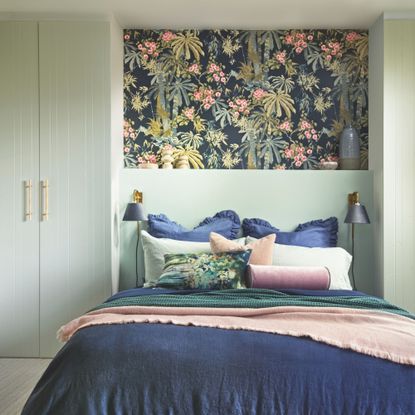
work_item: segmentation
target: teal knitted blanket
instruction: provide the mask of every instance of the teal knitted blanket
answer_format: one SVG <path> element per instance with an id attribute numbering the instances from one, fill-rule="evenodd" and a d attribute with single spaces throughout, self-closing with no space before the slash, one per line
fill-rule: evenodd
<path id="1" fill-rule="evenodd" d="M 260 289 L 232 289 L 228 290 L 219 290 L 203 292 L 150 295 L 141 295 L 117 298 L 106 302 L 96 307 L 92 311 L 113 307 L 134 306 L 177 307 L 195 307 L 224 308 L 252 308 L 256 309 L 261 308 L 287 306 L 326 307 L 352 308 L 356 309 L 375 310 L 401 315 L 415 320 L 415 316 L 407 311 L 395 306 L 380 298 L 369 296 L 349 296 L 345 295 L 339 296 L 316 296 L 294 295 L 272 290 Z"/>

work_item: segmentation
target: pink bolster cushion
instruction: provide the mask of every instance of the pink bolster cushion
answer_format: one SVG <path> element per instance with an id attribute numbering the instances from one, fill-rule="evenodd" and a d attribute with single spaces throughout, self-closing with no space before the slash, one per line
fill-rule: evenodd
<path id="1" fill-rule="evenodd" d="M 312 266 L 284 266 L 262 265 L 249 265 L 247 275 L 247 286 L 251 288 L 284 289 L 327 290 L 330 285 L 330 273 L 326 267 Z"/>

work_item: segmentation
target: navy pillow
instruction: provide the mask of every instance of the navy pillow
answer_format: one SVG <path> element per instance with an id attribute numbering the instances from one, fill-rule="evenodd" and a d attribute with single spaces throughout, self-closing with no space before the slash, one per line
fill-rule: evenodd
<path id="1" fill-rule="evenodd" d="M 262 219 L 257 218 L 249 219 L 244 219 L 242 225 L 244 236 L 251 236 L 256 238 L 260 238 L 273 233 L 277 234 L 276 242 L 280 244 L 301 246 L 308 247 L 333 247 L 337 246 L 338 221 L 334 216 L 325 220 L 315 220 L 298 225 L 294 232 L 283 232 L 273 226 L 268 222 Z"/>
<path id="2" fill-rule="evenodd" d="M 193 229 L 189 230 L 179 224 L 170 220 L 166 215 L 162 214 L 157 215 L 151 214 L 148 215 L 148 232 L 153 236 L 159 238 L 166 238 L 185 241 L 204 242 L 209 242 L 209 233 L 214 232 L 220 234 L 228 239 L 234 239 L 237 237 L 240 227 L 240 220 L 238 215 L 232 210 L 227 210 L 216 213 L 213 217 L 207 217 L 197 226 Z"/>

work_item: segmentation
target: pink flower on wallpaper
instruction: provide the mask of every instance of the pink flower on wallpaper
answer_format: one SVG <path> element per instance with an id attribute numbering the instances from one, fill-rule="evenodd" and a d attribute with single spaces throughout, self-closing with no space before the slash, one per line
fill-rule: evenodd
<path id="1" fill-rule="evenodd" d="M 288 132 L 292 130 L 292 129 L 291 125 L 289 121 L 284 121 L 284 122 L 279 125 L 278 124 L 278 129 L 279 129 L 283 131 L 287 131 Z"/>
<path id="2" fill-rule="evenodd" d="M 227 81 L 225 74 L 220 65 L 217 64 L 213 62 L 208 65 L 207 71 L 208 73 L 208 80 L 211 81 L 213 80 L 218 83 L 223 83 L 224 85 Z"/>
<path id="3" fill-rule="evenodd" d="M 250 111 L 249 110 L 249 102 L 247 99 L 243 98 L 238 98 L 234 101 L 230 100 L 228 102 L 229 107 L 234 111 L 234 116 L 239 117 L 239 115 L 243 114 L 244 115 L 248 115 Z"/>
<path id="4" fill-rule="evenodd" d="M 142 155 L 137 157 L 137 160 L 139 164 L 146 164 L 148 163 L 155 164 L 157 163 L 157 159 L 156 155 L 152 154 L 143 153 Z"/>
<path id="5" fill-rule="evenodd" d="M 212 105 L 214 105 L 216 101 L 214 97 L 216 94 L 212 89 L 203 87 L 200 87 L 198 90 L 193 93 L 193 96 L 195 100 L 200 102 L 202 103 L 202 107 L 206 110 L 210 109 Z"/>
<path id="6" fill-rule="evenodd" d="M 292 44 L 294 40 L 294 37 L 291 35 L 286 35 L 284 39 L 285 43 L 288 44 Z"/>
<path id="7" fill-rule="evenodd" d="M 190 120 L 193 120 L 194 116 L 194 107 L 189 107 L 191 108 L 186 108 L 183 110 L 183 114 Z"/>
<path id="8" fill-rule="evenodd" d="M 285 64 L 286 60 L 286 52 L 284 49 L 283 51 L 277 52 L 275 55 L 275 59 L 281 64 Z"/>
<path id="9" fill-rule="evenodd" d="M 311 122 L 308 121 L 304 119 L 300 121 L 299 125 L 299 129 L 301 132 L 301 134 L 299 134 L 299 137 L 305 138 L 308 140 L 312 140 L 310 139 L 317 141 L 318 139 L 318 134 Z"/>
<path id="10" fill-rule="evenodd" d="M 265 91 L 261 88 L 257 88 L 253 93 L 253 98 L 259 101 L 260 100 L 266 95 L 266 91 Z"/>
<path id="11" fill-rule="evenodd" d="M 300 124 L 300 128 L 301 130 L 310 129 L 312 127 L 310 123 L 308 121 L 304 120 L 302 120 Z"/>
<path id="12" fill-rule="evenodd" d="M 302 32 L 291 31 L 290 33 L 284 36 L 283 42 L 288 45 L 292 45 L 293 46 L 296 53 L 298 54 L 302 53 L 304 49 L 308 47 L 308 44 L 306 40 L 312 41 L 314 36 L 310 35 L 306 36 L 306 33 Z M 284 58 L 280 55 L 280 59 L 276 59 L 281 63 L 285 63 L 285 55 Z"/>
<path id="13" fill-rule="evenodd" d="M 342 47 L 340 43 L 336 41 L 331 41 L 326 44 L 321 44 L 320 47 L 321 51 L 324 52 L 326 62 L 330 62 L 331 61 L 333 57 L 341 57 L 342 55 Z"/>
<path id="14" fill-rule="evenodd" d="M 162 40 L 165 42 L 169 42 L 175 38 L 176 38 L 176 35 L 170 31 L 167 31 L 162 34 Z"/>
<path id="15" fill-rule="evenodd" d="M 188 72 L 193 73 L 199 75 L 200 73 L 200 65 L 196 63 L 195 63 L 190 66 L 189 65 Z"/>
<path id="16" fill-rule="evenodd" d="M 129 121 L 124 121 L 123 128 L 123 134 L 124 138 L 128 138 L 134 140 L 137 138 L 138 134 L 132 127 L 132 123 Z"/>
<path id="17" fill-rule="evenodd" d="M 142 53 L 143 59 L 147 60 L 151 57 L 156 57 L 160 54 L 157 50 L 157 46 L 158 47 L 156 42 L 147 40 L 142 43 L 138 43 L 137 45 L 137 49 Z"/>
<path id="18" fill-rule="evenodd" d="M 306 34 L 297 32 L 298 33 L 292 33 L 292 41 L 288 44 L 292 44 L 294 47 L 295 52 L 298 54 L 302 53 L 304 49 L 308 47 L 308 45 L 306 41 Z"/>
<path id="19" fill-rule="evenodd" d="M 285 149 L 284 152 L 285 157 L 289 158 L 293 158 L 294 156 L 294 150 L 291 148 L 289 147 Z"/>
<path id="20" fill-rule="evenodd" d="M 362 36 L 354 31 L 349 33 L 346 36 L 346 40 L 349 42 L 354 42 L 362 37 Z"/>

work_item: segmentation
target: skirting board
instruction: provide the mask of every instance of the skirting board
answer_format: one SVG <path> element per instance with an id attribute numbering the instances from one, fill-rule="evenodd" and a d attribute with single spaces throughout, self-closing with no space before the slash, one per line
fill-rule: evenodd
<path id="1" fill-rule="evenodd" d="M 371 171 L 323 171 L 223 170 L 169 170 L 123 169 L 120 174 L 120 220 L 122 220 L 126 204 L 131 201 L 133 189 L 142 190 L 144 207 L 147 213 L 164 213 L 171 219 L 187 227 L 194 227 L 204 218 L 224 209 L 234 209 L 242 219 L 256 217 L 265 219 L 282 230 L 292 230 L 299 223 L 315 219 L 336 216 L 339 220 L 339 246 L 351 251 L 351 226 L 343 223 L 347 210 L 347 194 L 358 191 L 372 221 L 373 203 L 373 175 Z M 355 273 L 357 288 L 368 293 L 375 294 L 375 277 L 373 273 L 373 225 L 356 225 L 355 248 Z M 137 233 L 137 225 L 131 222 L 120 222 L 120 290 L 135 287 L 135 253 Z M 142 251 L 140 246 L 139 251 L 139 276 L 144 274 Z"/>

